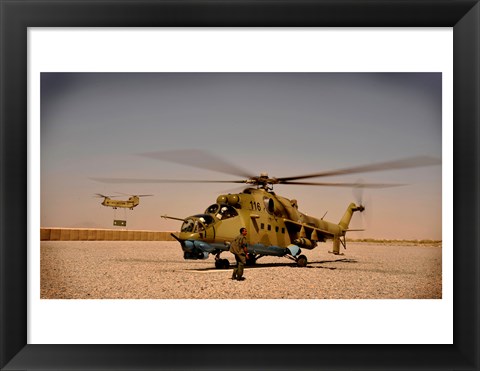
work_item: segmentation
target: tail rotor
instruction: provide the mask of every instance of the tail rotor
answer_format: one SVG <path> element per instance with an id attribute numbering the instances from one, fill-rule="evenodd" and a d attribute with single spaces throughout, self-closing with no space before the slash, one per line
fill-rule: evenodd
<path id="1" fill-rule="evenodd" d="M 365 190 L 364 183 L 361 178 L 357 183 L 357 185 L 352 188 L 353 197 L 354 197 L 356 204 L 360 209 L 361 213 L 361 228 L 365 230 L 371 226 L 372 216 L 372 209 L 373 211 L 371 195 L 365 195 Z"/>

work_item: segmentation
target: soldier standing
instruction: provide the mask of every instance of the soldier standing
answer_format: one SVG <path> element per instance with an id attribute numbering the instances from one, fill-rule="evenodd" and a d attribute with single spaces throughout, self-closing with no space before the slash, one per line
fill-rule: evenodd
<path id="1" fill-rule="evenodd" d="M 236 256 L 235 257 L 237 264 L 233 271 L 232 280 L 242 281 L 246 279 L 243 276 L 244 267 L 246 263 L 247 251 L 247 241 L 246 237 L 247 233 L 247 229 L 243 227 L 240 230 L 240 235 L 237 236 L 231 244 L 229 251 Z"/>

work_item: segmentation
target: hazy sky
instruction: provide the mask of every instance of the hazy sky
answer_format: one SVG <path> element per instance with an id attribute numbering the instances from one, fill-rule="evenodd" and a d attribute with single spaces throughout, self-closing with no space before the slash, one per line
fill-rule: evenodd
<path id="1" fill-rule="evenodd" d="M 163 214 L 180 217 L 201 213 L 222 193 L 239 192 L 243 187 L 225 184 L 108 184 L 92 181 L 92 177 L 210 179 L 233 179 L 232 175 L 141 157 L 139 153 L 163 150 L 194 149 L 207 150 L 255 174 L 265 172 L 274 177 L 293 176 L 420 155 L 442 158 L 442 77 L 439 73 L 80 73 L 41 73 L 41 227 L 84 227 L 113 228 L 113 219 L 127 219 L 128 229 L 178 230 L 181 222 L 162 219 Z M 398 170 L 317 179 L 322 181 L 375 182 L 409 183 L 404 187 L 365 190 L 366 209 L 364 217 L 356 213 L 350 228 L 366 227 L 368 231 L 351 233 L 351 237 L 423 239 L 442 239 L 441 220 L 442 200 L 441 166 Z M 352 189 L 283 185 L 277 185 L 275 193 L 298 200 L 300 211 L 320 217 L 327 213 L 326 220 L 338 222 L 349 203 L 356 200 Z M 101 205 L 102 199 L 93 197 L 96 193 L 111 194 L 155 194 L 142 200 L 134 210 L 112 209 Z"/>

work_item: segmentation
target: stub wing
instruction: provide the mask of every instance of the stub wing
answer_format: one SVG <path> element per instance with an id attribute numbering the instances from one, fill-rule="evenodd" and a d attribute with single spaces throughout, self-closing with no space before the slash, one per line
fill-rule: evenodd
<path id="1" fill-rule="evenodd" d="M 290 235 L 294 234 L 300 238 L 306 238 L 313 241 L 319 241 L 323 242 L 334 237 L 334 232 L 320 228 L 304 223 L 296 222 L 285 218 L 284 222 Z"/>

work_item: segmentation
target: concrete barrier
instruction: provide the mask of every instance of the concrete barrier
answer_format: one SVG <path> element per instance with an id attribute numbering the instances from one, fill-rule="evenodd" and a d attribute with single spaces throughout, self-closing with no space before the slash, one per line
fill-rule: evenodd
<path id="1" fill-rule="evenodd" d="M 40 240 L 43 241 L 176 241 L 170 234 L 175 232 L 154 231 L 134 230 L 122 230 L 102 229 L 58 228 L 40 228 Z"/>
<path id="2" fill-rule="evenodd" d="M 88 240 L 88 230 L 84 229 L 80 229 L 82 230 L 79 230 L 79 240 Z"/>
<path id="3" fill-rule="evenodd" d="M 50 240 L 50 236 L 51 230 L 52 229 L 42 228 L 40 230 L 40 239 L 41 241 L 45 241 Z"/>

